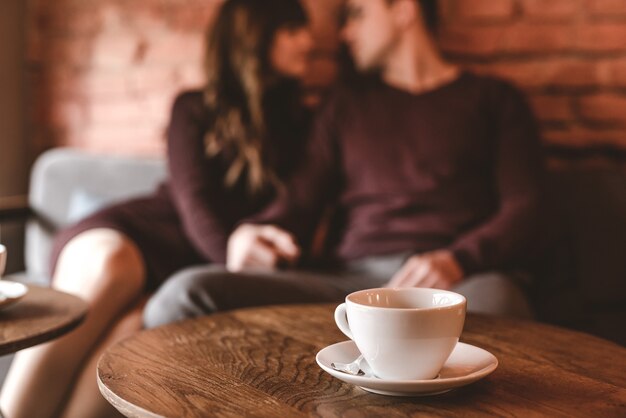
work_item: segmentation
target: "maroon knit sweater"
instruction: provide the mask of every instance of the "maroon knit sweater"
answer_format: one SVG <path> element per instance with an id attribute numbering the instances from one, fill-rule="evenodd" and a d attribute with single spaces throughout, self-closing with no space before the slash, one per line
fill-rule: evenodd
<path id="1" fill-rule="evenodd" d="M 506 82 L 463 72 L 455 81 L 429 92 L 414 94 L 388 86 L 379 81 L 356 87 L 339 89 L 326 104 L 316 120 L 304 163 L 275 202 L 259 215 L 249 219 L 254 222 L 275 223 L 293 232 L 303 244 L 309 240 L 323 210 L 329 203 L 335 205 L 336 215 L 332 230 L 332 253 L 339 261 L 406 251 L 423 252 L 438 249 L 451 250 L 467 274 L 477 271 L 511 266 L 523 258 L 538 230 L 540 213 L 540 188 L 543 164 L 538 131 L 530 110 L 521 94 Z"/>

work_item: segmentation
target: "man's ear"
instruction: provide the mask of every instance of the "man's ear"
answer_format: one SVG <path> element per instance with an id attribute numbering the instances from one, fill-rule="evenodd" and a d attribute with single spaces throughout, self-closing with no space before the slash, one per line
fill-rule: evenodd
<path id="1" fill-rule="evenodd" d="M 416 20 L 421 18 L 421 11 L 417 1 L 415 0 L 393 0 L 390 6 L 392 10 L 396 23 L 403 27 L 407 27 L 414 23 Z"/>

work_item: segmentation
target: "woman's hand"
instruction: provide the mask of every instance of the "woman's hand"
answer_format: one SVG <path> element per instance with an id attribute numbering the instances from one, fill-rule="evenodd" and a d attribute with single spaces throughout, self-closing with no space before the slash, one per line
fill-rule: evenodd
<path id="1" fill-rule="evenodd" d="M 242 224 L 230 235 L 227 246 L 227 259 L 226 266 L 229 271 L 236 272 L 249 268 L 273 271 L 284 263 L 291 265 L 295 264 L 299 258 L 301 251 L 293 236 L 288 232 L 274 225 L 264 225 Z"/>

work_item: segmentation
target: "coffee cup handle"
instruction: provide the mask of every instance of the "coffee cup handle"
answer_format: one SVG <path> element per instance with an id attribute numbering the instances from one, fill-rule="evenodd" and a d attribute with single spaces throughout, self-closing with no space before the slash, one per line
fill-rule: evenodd
<path id="1" fill-rule="evenodd" d="M 353 339 L 352 333 L 347 320 L 346 305 L 345 303 L 341 303 L 336 309 L 334 314 L 335 322 L 338 327 L 345 335 L 351 339 Z"/>

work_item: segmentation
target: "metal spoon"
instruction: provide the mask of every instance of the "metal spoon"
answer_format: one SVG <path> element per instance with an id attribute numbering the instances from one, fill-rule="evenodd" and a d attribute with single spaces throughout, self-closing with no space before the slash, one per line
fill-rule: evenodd
<path id="1" fill-rule="evenodd" d="M 361 362 L 363 359 L 363 355 L 360 355 L 357 359 L 350 363 L 338 363 L 332 362 L 331 367 L 336 370 L 344 373 L 356 376 L 362 376 L 366 374 L 361 368 Z"/>

